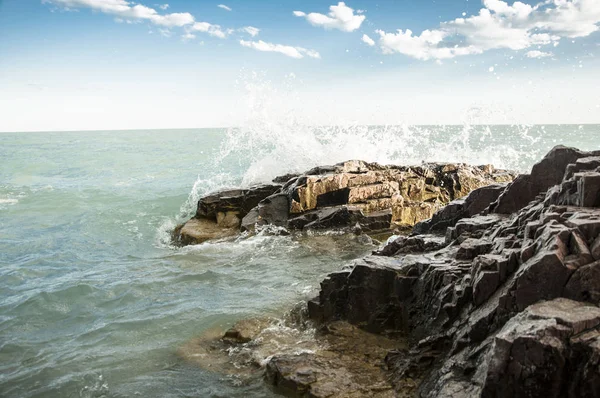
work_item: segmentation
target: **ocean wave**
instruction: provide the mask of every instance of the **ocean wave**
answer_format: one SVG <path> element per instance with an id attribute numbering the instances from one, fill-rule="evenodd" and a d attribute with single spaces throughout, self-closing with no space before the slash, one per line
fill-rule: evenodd
<path id="1" fill-rule="evenodd" d="M 390 164 L 414 165 L 424 162 L 458 162 L 474 164 L 492 164 L 496 167 L 524 172 L 539 155 L 536 145 L 542 137 L 529 126 L 522 125 L 506 126 L 486 126 L 477 124 L 483 112 L 481 108 L 466 110 L 465 123 L 459 126 L 414 126 L 408 125 L 368 126 L 345 122 L 330 126 L 316 125 L 298 105 L 295 100 L 294 81 L 288 82 L 288 89 L 280 91 L 269 81 L 253 75 L 242 85 L 245 89 L 240 101 L 245 108 L 239 112 L 248 116 L 240 126 L 227 129 L 212 168 L 224 172 L 211 175 L 203 174 L 199 175 L 178 215 L 166 224 L 175 224 L 193 215 L 200 197 L 210 192 L 234 186 L 248 186 L 269 181 L 279 175 L 301 172 L 319 165 L 327 165 L 353 159 Z M 237 165 L 238 175 L 225 172 L 231 164 Z M 165 226 L 161 226 L 159 235 L 164 235 Z"/>

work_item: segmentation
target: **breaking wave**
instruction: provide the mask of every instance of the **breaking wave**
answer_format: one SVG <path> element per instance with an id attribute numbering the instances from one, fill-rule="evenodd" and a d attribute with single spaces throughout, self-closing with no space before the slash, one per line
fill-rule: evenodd
<path id="1" fill-rule="evenodd" d="M 247 116 L 239 126 L 227 129 L 211 168 L 219 173 L 199 175 L 191 190 L 187 201 L 181 206 L 179 218 L 183 219 L 194 213 L 198 199 L 206 193 L 227 187 L 244 186 L 270 181 L 276 176 L 304 171 L 318 165 L 332 164 L 351 159 L 358 159 L 386 164 L 414 165 L 424 162 L 461 162 L 473 164 L 492 164 L 496 167 L 525 172 L 540 155 L 541 150 L 537 144 L 542 137 L 541 130 L 535 126 L 517 125 L 490 126 L 477 124 L 482 112 L 481 108 L 476 107 L 466 111 L 464 125 L 430 126 L 393 125 L 369 126 L 349 122 L 333 125 L 316 125 L 298 103 L 294 76 L 289 76 L 282 89 L 275 88 L 275 84 L 253 73 L 241 86 L 239 112 Z"/>

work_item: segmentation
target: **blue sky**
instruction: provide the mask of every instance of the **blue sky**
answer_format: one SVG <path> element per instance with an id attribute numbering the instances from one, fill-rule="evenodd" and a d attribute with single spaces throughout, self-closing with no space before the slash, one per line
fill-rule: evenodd
<path id="1" fill-rule="evenodd" d="M 292 113 L 305 123 L 431 124 L 486 123 L 600 123 L 600 63 L 597 58 L 600 48 L 600 3 L 596 0 L 568 0 L 505 2 L 499 0 L 323 1 L 176 0 L 165 2 L 137 2 L 122 0 L 0 0 L 0 131 L 210 127 L 243 124 L 257 112 L 268 111 L 273 119 Z"/>

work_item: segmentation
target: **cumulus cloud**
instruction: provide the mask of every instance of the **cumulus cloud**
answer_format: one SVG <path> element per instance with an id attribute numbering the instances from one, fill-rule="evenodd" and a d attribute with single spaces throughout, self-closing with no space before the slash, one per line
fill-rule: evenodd
<path id="1" fill-rule="evenodd" d="M 84 8 L 88 8 L 126 20 L 146 20 L 163 27 L 180 27 L 194 23 L 194 17 L 188 13 L 181 13 L 159 14 L 155 9 L 139 4 L 134 4 L 124 0 L 43 0 L 44 3 L 51 3 L 69 9 Z"/>
<path id="2" fill-rule="evenodd" d="M 183 41 L 187 41 L 192 40 L 196 38 L 196 35 L 188 32 L 184 34 L 181 37 Z"/>
<path id="3" fill-rule="evenodd" d="M 228 6 L 223 4 L 219 4 L 217 7 L 221 8 L 227 11 L 232 11 L 232 8 L 228 7 Z"/>
<path id="4" fill-rule="evenodd" d="M 292 58 L 301 59 L 307 56 L 311 58 L 320 58 L 320 54 L 316 51 L 299 47 L 295 47 L 286 45 L 276 44 L 265 42 L 261 40 L 257 41 L 250 41 L 240 40 L 240 44 L 245 47 L 251 48 L 259 51 L 268 52 L 277 52 Z"/>
<path id="5" fill-rule="evenodd" d="M 523 50 L 531 47 L 552 44 L 556 45 L 561 38 L 585 37 L 599 30 L 600 18 L 600 0 L 546 0 L 533 6 L 517 1 L 511 5 L 501 0 L 483 0 L 484 7 L 474 16 L 458 18 L 451 21 L 442 22 L 438 28 L 424 31 L 416 36 L 410 29 L 404 30 L 400 29 L 395 32 L 375 31 L 379 36 L 379 45 L 384 53 L 400 53 L 420 60 L 437 59 L 447 59 L 462 55 L 479 54 L 492 49 L 500 49 Z"/>
<path id="6" fill-rule="evenodd" d="M 527 51 L 526 56 L 529 58 L 542 58 L 549 57 L 553 56 L 553 53 L 549 52 L 544 52 L 537 50 L 533 50 L 528 52 Z"/>
<path id="7" fill-rule="evenodd" d="M 197 22 L 187 29 L 190 32 L 196 31 L 199 32 L 207 33 L 211 36 L 223 39 L 225 38 L 233 32 L 231 29 L 223 30 L 220 25 L 217 25 L 206 22 Z"/>
<path id="8" fill-rule="evenodd" d="M 159 5 L 158 7 L 163 10 L 167 10 L 169 8 L 169 4 L 161 4 L 163 5 Z"/>
<path id="9" fill-rule="evenodd" d="M 245 26 L 247 27 L 240 28 L 239 31 L 244 32 L 248 34 L 253 37 L 257 36 L 259 34 L 260 30 L 261 29 L 251 26 Z"/>
<path id="10" fill-rule="evenodd" d="M 364 33 L 361 40 L 370 46 L 374 46 L 375 45 L 375 41 L 367 35 L 365 34 Z"/>
<path id="11" fill-rule="evenodd" d="M 294 11 L 293 14 L 298 17 L 303 17 L 311 24 L 314 26 L 319 26 L 328 29 L 337 29 L 346 32 L 351 32 L 359 29 L 366 17 L 357 13 L 355 14 L 353 9 L 349 7 L 343 2 L 339 2 L 338 5 L 334 5 L 330 6 L 330 12 L 326 15 L 318 13 L 306 13 L 302 11 Z"/>

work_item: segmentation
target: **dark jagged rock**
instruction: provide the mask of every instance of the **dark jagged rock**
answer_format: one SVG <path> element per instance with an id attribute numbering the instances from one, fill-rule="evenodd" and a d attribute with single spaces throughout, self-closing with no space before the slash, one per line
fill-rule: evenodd
<path id="1" fill-rule="evenodd" d="M 438 231 L 445 231 L 448 226 L 455 225 L 460 219 L 471 217 L 483 211 L 500 196 L 506 187 L 506 184 L 495 184 L 476 189 L 470 193 L 464 198 L 454 200 L 433 215 L 431 219 L 422 221 L 416 224 L 413 229 L 413 234 L 423 234 Z"/>
<path id="2" fill-rule="evenodd" d="M 254 210 L 261 201 L 280 189 L 281 185 L 261 185 L 249 188 L 223 191 L 203 197 L 199 201 L 195 217 L 183 224 L 176 227 L 172 234 L 174 242 L 181 245 L 198 244 L 209 240 L 220 239 L 235 236 L 242 230 L 253 229 L 254 225 L 251 221 L 255 215 Z"/>
<path id="3" fill-rule="evenodd" d="M 258 205 L 261 201 L 281 188 L 281 185 L 260 185 L 246 189 L 238 189 L 219 192 L 215 194 L 206 196 L 199 200 L 196 214 L 196 218 L 205 218 L 217 221 L 220 214 L 234 213 L 238 218 L 242 218 L 252 209 Z"/>
<path id="4" fill-rule="evenodd" d="M 206 240 L 231 236 L 234 229 L 252 232 L 257 226 L 272 225 L 293 230 L 306 230 L 341 229 L 371 233 L 390 231 L 397 227 L 408 228 L 432 215 L 450 201 L 455 200 L 456 214 L 440 218 L 434 228 L 438 228 L 454 219 L 471 215 L 480 210 L 480 204 L 486 199 L 496 198 L 501 185 L 487 186 L 496 183 L 505 183 L 513 179 L 514 175 L 502 170 L 496 170 L 491 166 L 470 166 L 462 164 L 425 164 L 418 166 L 386 166 L 354 160 L 330 166 L 317 167 L 301 175 L 286 175 L 275 179 L 273 184 L 219 192 L 200 198 L 195 217 L 183 226 L 179 226 L 174 232 L 175 241 L 181 244 L 200 243 Z M 476 188 L 482 188 L 463 200 L 458 200 Z"/>
<path id="5" fill-rule="evenodd" d="M 534 165 L 530 174 L 522 175 L 518 176 L 507 188 L 498 199 L 491 207 L 492 212 L 508 214 L 516 212 L 535 199 L 538 194 L 545 191 L 551 187 L 561 183 L 565 175 L 569 176 L 569 165 L 572 164 L 571 170 L 581 167 L 584 163 L 577 163 L 577 160 L 600 155 L 600 151 L 590 152 L 584 152 L 574 148 L 570 148 L 562 146 L 557 146 L 550 151 L 540 162 Z"/>
<path id="6" fill-rule="evenodd" d="M 417 226 L 415 231 L 442 232 L 446 228 L 445 235 L 419 235 L 393 238 L 372 256 L 354 262 L 349 269 L 329 275 L 321 284 L 320 295 L 309 303 L 309 314 L 318 322 L 325 323 L 342 319 L 374 332 L 401 333 L 413 343 L 411 349 L 391 351 L 386 359 L 398 394 L 410 381 L 419 383 L 417 394 L 422 397 L 581 397 L 600 397 L 600 265 L 600 170 L 596 152 L 588 153 L 565 147 L 556 147 L 525 176 L 519 177 L 499 194 L 497 187 L 472 196 L 478 213 L 470 214 L 466 203 L 469 198 L 452 203 L 434 215 L 432 219 Z"/>

